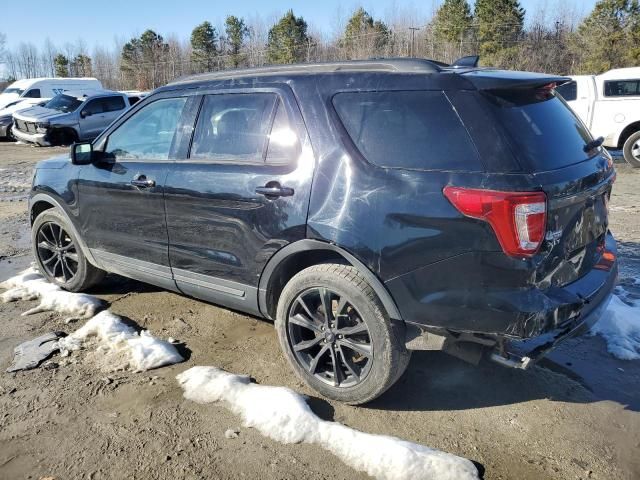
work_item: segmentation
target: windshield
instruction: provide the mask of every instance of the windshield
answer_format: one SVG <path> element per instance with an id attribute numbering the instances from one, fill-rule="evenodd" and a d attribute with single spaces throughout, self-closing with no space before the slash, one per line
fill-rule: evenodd
<path id="1" fill-rule="evenodd" d="M 1 93 L 6 94 L 17 94 L 19 95 L 23 93 L 24 91 L 24 89 L 17 88 L 13 87 L 8 87 Z"/>
<path id="2" fill-rule="evenodd" d="M 45 107 L 67 113 L 76 110 L 82 103 L 82 101 L 74 97 L 62 94 L 55 97 L 44 105 Z"/>
<path id="3" fill-rule="evenodd" d="M 591 156 L 585 150 L 585 146 L 594 139 L 589 132 L 563 100 L 549 89 L 535 89 L 500 91 L 489 92 L 485 95 L 512 143 L 516 156 L 526 161 L 529 166 L 537 171 L 545 171 L 557 169 L 587 160 Z"/>

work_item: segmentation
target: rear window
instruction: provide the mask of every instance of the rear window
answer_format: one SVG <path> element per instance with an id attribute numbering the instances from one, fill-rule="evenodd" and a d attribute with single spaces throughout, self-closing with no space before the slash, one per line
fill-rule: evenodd
<path id="1" fill-rule="evenodd" d="M 590 133 L 563 100 L 547 89 L 525 89 L 521 90 L 493 91 L 484 94 L 499 123 L 507 133 L 516 157 L 525 163 L 535 171 L 553 170 L 581 162 L 589 158 L 583 147 L 593 139 Z"/>
<path id="2" fill-rule="evenodd" d="M 483 169 L 477 152 L 465 128 L 444 93 L 440 91 L 383 91 L 379 92 L 348 92 L 336 94 L 333 99 L 333 104 L 349 135 L 364 157 L 372 163 L 381 167 L 429 170 L 478 171 Z"/>
<path id="3" fill-rule="evenodd" d="M 609 97 L 630 96 L 640 96 L 640 80 L 621 80 L 619 81 L 606 81 L 604 84 L 604 92 L 605 96 Z"/>

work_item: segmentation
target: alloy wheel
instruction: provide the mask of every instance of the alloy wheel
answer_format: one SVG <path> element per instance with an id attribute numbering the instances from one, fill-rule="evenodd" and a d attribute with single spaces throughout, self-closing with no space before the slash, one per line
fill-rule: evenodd
<path id="1" fill-rule="evenodd" d="M 640 161 L 640 139 L 638 139 L 631 147 L 631 154 L 636 160 Z"/>
<path id="2" fill-rule="evenodd" d="M 69 234 L 58 224 L 51 222 L 46 222 L 40 226 L 36 238 L 37 242 L 36 246 L 40 263 L 49 276 L 63 283 L 68 283 L 75 277 L 78 271 L 78 255 L 75 244 Z"/>
<path id="3" fill-rule="evenodd" d="M 374 354 L 373 345 L 368 327 L 358 312 L 346 297 L 323 287 L 314 287 L 301 293 L 291 305 L 287 320 L 287 330 L 290 346 L 298 363 L 311 375 L 325 383 L 337 387 L 350 387 L 362 382 L 371 369 Z"/>

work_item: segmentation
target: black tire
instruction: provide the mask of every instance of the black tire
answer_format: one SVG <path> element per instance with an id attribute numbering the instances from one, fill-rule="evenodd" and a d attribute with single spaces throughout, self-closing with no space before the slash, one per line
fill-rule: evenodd
<path id="1" fill-rule="evenodd" d="M 71 229 L 65 216 L 55 209 L 48 209 L 41 213 L 35 220 L 31 229 L 31 235 L 32 251 L 39 270 L 48 280 L 66 290 L 74 292 L 81 292 L 100 282 L 104 277 L 106 272 L 94 266 L 88 261 L 83 253 L 78 240 Z"/>
<path id="2" fill-rule="evenodd" d="M 49 132 L 48 139 L 49 143 L 53 146 L 68 146 L 77 141 L 77 136 L 73 130 L 63 129 L 57 129 Z"/>
<path id="3" fill-rule="evenodd" d="M 631 165 L 635 168 L 640 168 L 640 131 L 638 131 L 629 136 L 625 142 L 623 148 L 623 155 L 625 160 Z"/>
<path id="4" fill-rule="evenodd" d="M 297 375 L 311 387 L 325 397 L 354 405 L 369 402 L 383 393 L 397 381 L 407 368 L 410 358 L 402 340 L 397 338 L 385 309 L 374 291 L 357 269 L 349 265 L 333 264 L 322 264 L 307 268 L 294 276 L 284 288 L 279 299 L 275 324 L 282 349 Z M 307 319 L 312 319 L 313 325 L 300 327 L 300 314 Z M 324 315 L 323 296 L 327 305 L 331 304 L 329 317 Z M 302 350 L 309 361 L 308 366 L 300 351 L 294 351 L 294 345 Z M 317 290 L 320 304 L 312 301 Z M 358 353 L 364 344 L 368 351 L 364 354 Z M 322 364 L 326 371 L 315 370 Z M 306 333 L 306 338 L 299 338 L 300 332 Z M 332 323 L 331 328 L 320 327 Z M 359 341 L 353 335 L 360 335 Z M 316 361 L 316 355 L 323 357 Z"/>

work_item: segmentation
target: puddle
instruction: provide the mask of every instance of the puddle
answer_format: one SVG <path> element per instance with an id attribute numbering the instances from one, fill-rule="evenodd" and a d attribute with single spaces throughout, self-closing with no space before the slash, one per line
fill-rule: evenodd
<path id="1" fill-rule="evenodd" d="M 32 261 L 31 255 L 22 255 L 20 256 L 15 256 L 3 258 L 0 259 L 0 282 L 4 281 L 16 275 L 20 272 L 29 267 Z"/>

